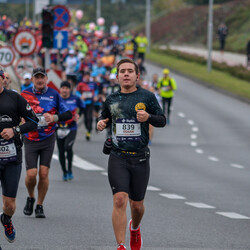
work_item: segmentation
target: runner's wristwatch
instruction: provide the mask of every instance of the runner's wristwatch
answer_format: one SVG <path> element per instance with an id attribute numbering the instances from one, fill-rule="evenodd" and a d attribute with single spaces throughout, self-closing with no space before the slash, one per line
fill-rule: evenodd
<path id="1" fill-rule="evenodd" d="M 15 126 L 17 127 L 13 127 L 14 134 L 16 135 L 20 135 L 21 131 L 19 126 Z"/>

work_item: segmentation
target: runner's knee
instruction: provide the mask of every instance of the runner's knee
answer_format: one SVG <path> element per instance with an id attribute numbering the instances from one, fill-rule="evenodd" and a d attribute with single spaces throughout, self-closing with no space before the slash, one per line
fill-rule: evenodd
<path id="1" fill-rule="evenodd" d="M 128 198 L 128 195 L 125 193 L 118 193 L 114 195 L 114 206 L 117 208 L 121 208 L 126 207 Z"/>

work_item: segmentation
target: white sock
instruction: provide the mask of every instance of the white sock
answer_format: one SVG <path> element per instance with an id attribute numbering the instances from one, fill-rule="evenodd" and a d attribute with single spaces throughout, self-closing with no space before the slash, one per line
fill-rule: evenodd
<path id="1" fill-rule="evenodd" d="M 134 231 L 138 230 L 139 226 L 135 229 L 135 227 L 134 229 L 131 222 L 131 230 L 135 230 Z"/>

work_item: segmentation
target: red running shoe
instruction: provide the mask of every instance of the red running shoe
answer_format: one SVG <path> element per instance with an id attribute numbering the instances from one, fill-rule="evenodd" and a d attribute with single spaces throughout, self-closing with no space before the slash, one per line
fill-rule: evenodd
<path id="1" fill-rule="evenodd" d="M 131 219 L 129 223 L 130 235 L 130 246 L 131 250 L 140 250 L 142 247 L 142 240 L 141 236 L 140 227 L 136 230 L 133 230 L 131 229 L 132 225 L 132 221 Z"/>
<path id="2" fill-rule="evenodd" d="M 124 244 L 120 243 L 122 244 L 119 244 L 117 250 L 126 250 L 126 246 L 125 248 Z"/>

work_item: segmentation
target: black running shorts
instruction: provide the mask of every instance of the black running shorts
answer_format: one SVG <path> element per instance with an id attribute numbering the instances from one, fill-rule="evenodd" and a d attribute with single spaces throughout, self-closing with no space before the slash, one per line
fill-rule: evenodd
<path id="1" fill-rule="evenodd" d="M 137 155 L 132 155 L 128 156 L 121 153 L 118 156 L 117 153 L 113 153 L 111 152 L 108 164 L 108 174 L 109 182 L 114 196 L 118 192 L 124 192 L 128 193 L 130 199 L 134 201 L 141 201 L 144 199 L 149 179 L 150 171 L 150 167 L 149 160 L 150 156 L 149 152 L 145 153 L 140 153 Z"/>
<path id="2" fill-rule="evenodd" d="M 7 197 L 16 198 L 17 191 L 20 178 L 21 172 L 22 167 L 21 164 L 7 164 L 9 165 L 0 164 L 0 177 L 2 189 L 2 194 Z"/>
<path id="3" fill-rule="evenodd" d="M 38 158 L 39 157 L 40 157 L 40 161 L 39 165 L 43 165 L 49 167 L 50 167 L 50 165 L 54 149 L 55 143 L 55 137 L 56 139 L 55 132 L 54 134 L 44 140 L 40 141 L 31 141 L 26 138 L 24 138 L 25 158 L 26 166 L 26 170 L 34 168 L 37 168 Z"/>

